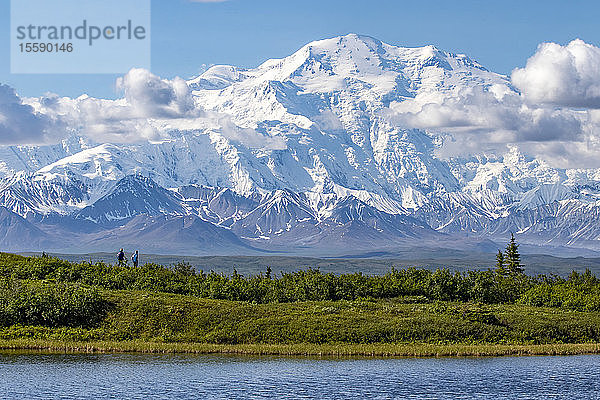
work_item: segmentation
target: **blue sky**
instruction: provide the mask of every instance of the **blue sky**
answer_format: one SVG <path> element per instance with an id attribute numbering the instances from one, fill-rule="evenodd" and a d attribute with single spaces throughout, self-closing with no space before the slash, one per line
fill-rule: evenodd
<path id="1" fill-rule="evenodd" d="M 188 0 L 152 0 L 152 73 L 169 78 L 177 76 L 188 78 L 197 74 L 203 65 L 226 64 L 248 67 L 256 66 L 266 59 L 287 56 L 309 41 L 355 32 L 369 35 L 391 44 L 406 46 L 433 44 L 444 50 L 467 54 L 492 70 L 508 74 L 515 67 L 523 66 L 539 43 L 550 41 L 565 44 L 577 37 L 593 45 L 600 46 L 600 32 L 597 19 L 600 14 L 600 3 L 593 1 L 535 1 L 531 0 L 485 1 L 447 1 L 429 0 L 413 1 L 371 0 L 367 1 L 315 0 L 292 1 L 274 0 L 232 0 L 221 2 L 192 2 Z M 0 25 L 5 33 L 0 36 L 0 83 L 10 84 L 23 96 L 36 96 L 49 91 L 62 95 L 75 96 L 85 93 L 98 97 L 115 97 L 115 75 L 26 75 L 10 74 L 9 46 L 9 0 L 0 0 Z"/>

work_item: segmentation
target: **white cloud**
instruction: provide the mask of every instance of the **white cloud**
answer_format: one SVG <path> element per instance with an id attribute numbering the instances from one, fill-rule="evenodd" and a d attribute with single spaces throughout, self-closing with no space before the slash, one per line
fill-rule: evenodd
<path id="1" fill-rule="evenodd" d="M 446 140 L 439 151 L 441 156 L 448 157 L 485 152 L 503 152 L 509 144 L 517 144 L 521 149 L 556 165 L 576 167 L 600 167 L 600 61 L 600 48 L 575 39 L 566 46 L 550 43 L 541 44 L 524 68 L 513 70 L 511 83 L 472 87 L 462 91 L 440 92 L 429 92 L 404 101 L 391 104 L 386 114 L 394 122 L 401 126 L 424 129 L 445 136 Z"/>
<path id="2" fill-rule="evenodd" d="M 569 110 L 544 107 L 534 107 L 523 102 L 521 97 L 516 93 L 508 91 L 506 86 L 496 85 L 488 88 L 476 87 L 449 96 L 440 94 L 437 98 L 423 99 L 419 97 L 390 105 L 393 117 L 398 123 L 417 128 L 456 133 L 488 134 L 493 141 L 504 142 L 509 139 L 516 142 L 525 141 L 546 141 L 560 139 L 574 140 L 583 135 L 582 120 L 584 114 Z"/>
<path id="3" fill-rule="evenodd" d="M 504 85 L 495 85 L 490 87 L 478 87 L 451 94 L 428 94 L 426 98 L 418 96 L 404 101 L 391 104 L 387 115 L 393 122 L 401 126 L 423 129 L 446 137 L 442 145 L 437 154 L 445 158 L 485 152 L 504 152 L 507 144 L 518 144 L 521 149 L 526 149 L 536 156 L 565 165 L 567 158 L 560 156 L 560 149 L 568 149 L 571 156 L 578 151 L 582 152 L 582 157 L 569 157 L 571 166 L 589 166 L 592 162 L 591 153 L 600 151 L 599 147 L 593 143 L 592 137 L 600 126 L 600 116 L 589 111 L 534 104 L 524 101 L 523 96 Z M 596 161 L 596 166 L 600 166 L 600 162 Z"/>
<path id="4" fill-rule="evenodd" d="M 590 140 L 577 142 L 560 141 L 537 143 L 524 143 L 518 147 L 525 153 L 533 155 L 537 158 L 546 161 L 554 167 L 563 168 L 600 168 L 598 157 L 600 150 L 600 143 Z"/>
<path id="5" fill-rule="evenodd" d="M 57 128 L 52 120 L 46 116 L 36 112 L 30 105 L 24 104 L 22 100 L 10 86 L 0 84 L 0 144 L 41 144 L 45 143 L 57 134 Z"/>
<path id="6" fill-rule="evenodd" d="M 512 82 L 515 87 L 520 90 L 526 100 L 532 103 L 545 103 L 569 107 L 600 108 L 600 48 L 577 39 L 564 46 L 554 43 L 544 43 L 539 45 L 535 54 L 529 58 L 524 68 L 517 68 L 512 73 Z"/>
<path id="7" fill-rule="evenodd" d="M 170 80 L 161 78 L 143 69 L 133 69 L 117 80 L 117 87 L 123 94 L 123 98 L 115 100 L 93 98 L 85 95 L 75 99 L 53 95 L 48 95 L 38 99 L 28 99 L 39 115 L 44 115 L 58 121 L 72 130 L 89 138 L 96 142 L 129 143 L 166 140 L 171 139 L 171 133 L 178 135 L 184 132 L 218 131 L 223 137 L 243 144 L 248 147 L 278 150 L 287 148 L 283 138 L 264 135 L 253 129 L 239 127 L 232 122 L 231 116 L 213 112 L 208 112 L 196 105 L 187 83 L 179 77 Z"/>
<path id="8" fill-rule="evenodd" d="M 183 116 L 187 113 L 195 111 L 194 102 L 189 88 L 186 82 L 182 79 L 178 77 L 172 80 L 162 79 L 155 75 L 144 69 L 131 69 L 124 77 L 117 79 L 117 88 L 124 91 L 125 98 L 133 110 L 135 115 L 141 117 L 160 117 L 175 118 Z"/>
<path id="9" fill-rule="evenodd" d="M 124 97 L 116 100 L 109 100 L 94 98 L 84 95 L 75 99 L 50 95 L 37 99 L 29 99 L 38 112 L 49 116 L 74 130 L 98 142 L 130 143 L 151 140 L 160 140 L 168 138 L 168 134 L 158 129 L 154 121 L 159 120 L 172 120 L 201 117 L 204 112 L 195 105 L 188 86 L 184 80 L 177 77 L 172 80 L 163 79 L 143 69 L 133 69 L 117 80 L 117 89 L 123 92 Z"/>

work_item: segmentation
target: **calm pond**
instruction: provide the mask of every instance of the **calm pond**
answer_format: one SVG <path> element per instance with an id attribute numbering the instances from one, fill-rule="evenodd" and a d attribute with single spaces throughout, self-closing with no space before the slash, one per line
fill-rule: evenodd
<path id="1" fill-rule="evenodd" d="M 421 359 L 310 359 L 302 358 L 121 354 L 92 354 L 86 355 L 30 353 L 0 353 L 0 399 L 206 399 L 259 398 L 423 399 L 600 399 L 600 356 L 469 358 Z"/>

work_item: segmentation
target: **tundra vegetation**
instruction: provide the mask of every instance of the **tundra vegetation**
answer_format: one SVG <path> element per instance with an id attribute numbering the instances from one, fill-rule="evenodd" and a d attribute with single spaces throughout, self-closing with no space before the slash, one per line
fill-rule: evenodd
<path id="1" fill-rule="evenodd" d="M 334 354 L 415 355 L 561 353 L 598 352 L 600 339 L 600 281 L 591 271 L 571 273 L 568 277 L 525 274 L 513 237 L 504 252 L 499 252 L 494 269 L 454 272 L 449 269 L 394 269 L 383 275 L 321 273 L 311 268 L 291 273 L 273 274 L 270 269 L 261 274 L 245 277 L 234 271 L 229 275 L 198 271 L 185 263 L 169 266 L 147 264 L 137 267 L 82 262 L 74 263 L 51 257 L 27 257 L 0 252 L 0 347 L 92 350 L 236 352 L 292 354 Z"/>

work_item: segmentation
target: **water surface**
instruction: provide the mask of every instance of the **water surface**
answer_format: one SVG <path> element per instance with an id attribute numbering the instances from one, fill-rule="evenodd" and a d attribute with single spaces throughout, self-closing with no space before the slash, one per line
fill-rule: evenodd
<path id="1" fill-rule="evenodd" d="M 0 399 L 226 399 L 237 398 L 260 399 L 266 398 L 417 399 L 600 399 L 600 356 L 593 355 L 558 357 L 445 358 L 441 359 L 304 359 L 300 358 L 122 354 L 83 354 L 0 353 Z"/>

